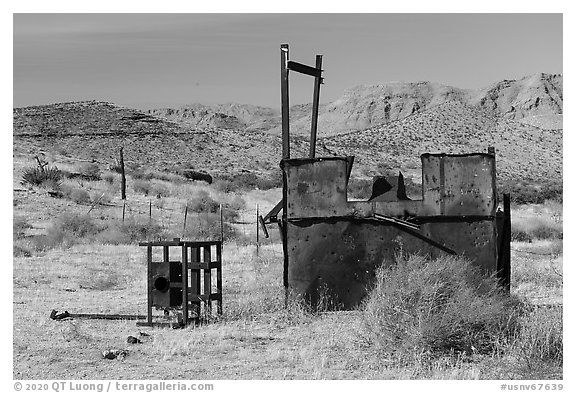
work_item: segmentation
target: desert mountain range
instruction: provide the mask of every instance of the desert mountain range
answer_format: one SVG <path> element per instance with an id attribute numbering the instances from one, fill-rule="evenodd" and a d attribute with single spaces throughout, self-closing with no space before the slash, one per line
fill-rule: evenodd
<path id="1" fill-rule="evenodd" d="M 419 154 L 427 152 L 466 152 L 485 151 L 488 146 L 496 147 L 498 176 L 504 179 L 533 182 L 547 181 L 562 182 L 562 144 L 563 78 L 561 74 L 536 74 L 516 80 L 504 80 L 479 90 L 466 90 L 430 82 L 396 82 L 379 85 L 352 87 L 336 100 L 320 105 L 317 156 L 342 155 L 356 155 L 354 175 L 368 177 L 383 169 L 400 170 L 417 181 L 419 176 Z M 277 174 L 281 147 L 279 110 L 243 104 L 193 105 L 144 111 L 127 108 L 105 102 L 87 101 L 18 108 L 13 109 L 14 152 L 29 153 L 48 151 L 106 164 L 112 163 L 120 146 L 124 147 L 127 160 L 161 170 L 170 170 L 179 166 L 189 166 L 216 174 L 226 172 L 254 171 L 266 176 Z M 298 105 L 291 107 L 292 157 L 307 156 L 311 105 Z"/>

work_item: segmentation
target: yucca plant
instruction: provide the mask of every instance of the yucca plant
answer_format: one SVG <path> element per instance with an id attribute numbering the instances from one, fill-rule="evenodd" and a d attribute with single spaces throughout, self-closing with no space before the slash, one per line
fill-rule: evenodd
<path id="1" fill-rule="evenodd" d="M 60 184 L 62 177 L 62 172 L 58 168 L 54 167 L 42 166 L 34 167 L 26 168 L 23 173 L 21 182 L 36 186 L 42 186 L 45 184 Z"/>

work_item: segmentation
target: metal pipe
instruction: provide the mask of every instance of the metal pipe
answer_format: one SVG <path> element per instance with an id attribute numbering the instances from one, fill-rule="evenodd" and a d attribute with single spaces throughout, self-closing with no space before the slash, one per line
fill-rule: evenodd
<path id="1" fill-rule="evenodd" d="M 283 145 L 282 156 L 283 159 L 290 159 L 290 146 L 289 113 L 289 94 L 288 71 L 288 65 L 287 67 L 289 52 L 288 44 L 281 44 L 281 102 L 282 124 L 282 141 Z"/>
<path id="2" fill-rule="evenodd" d="M 311 126 L 310 152 L 309 157 L 311 158 L 315 158 L 318 117 L 320 87 L 322 80 L 321 76 L 316 76 L 314 82 L 313 105 L 312 111 Z M 322 55 L 316 55 L 316 68 L 321 71 L 322 65 Z"/>

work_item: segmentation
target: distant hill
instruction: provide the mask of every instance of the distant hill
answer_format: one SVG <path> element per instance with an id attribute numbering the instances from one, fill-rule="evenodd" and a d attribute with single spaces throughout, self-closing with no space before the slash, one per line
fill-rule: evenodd
<path id="1" fill-rule="evenodd" d="M 485 151 L 490 145 L 496 148 L 498 178 L 507 181 L 527 181 L 533 183 L 562 183 L 562 131 L 542 129 L 501 117 L 494 117 L 489 111 L 456 101 L 448 101 L 403 119 L 360 131 L 326 137 L 320 140 L 323 149 L 328 154 L 356 156 L 358 174 L 371 176 L 377 174 L 379 170 L 401 170 L 410 177 L 420 181 L 421 174 L 419 154 L 426 152 L 465 153 Z"/>
<path id="2" fill-rule="evenodd" d="M 36 155 L 40 152 L 53 152 L 57 154 L 95 162 L 105 165 L 112 165 L 118 157 L 119 147 L 124 147 L 126 162 L 140 165 L 153 169 L 170 171 L 184 166 L 215 173 L 231 174 L 250 171 L 268 174 L 279 169 L 281 142 L 280 137 L 256 131 L 194 126 L 168 121 L 140 111 L 115 105 L 107 102 L 87 101 L 17 108 L 13 109 L 13 134 L 14 152 Z M 293 148 L 296 154 L 304 154 L 306 147 L 303 140 L 294 137 Z"/>
<path id="3" fill-rule="evenodd" d="M 489 145 L 496 148 L 498 177 L 508 182 L 551 183 L 562 184 L 562 76 L 541 74 L 514 81 L 503 81 L 485 89 L 474 91 L 459 89 L 428 82 L 400 83 L 352 88 L 336 101 L 320 106 L 319 129 L 317 156 L 356 155 L 353 176 L 367 177 L 387 171 L 401 170 L 409 177 L 418 181 L 420 176 L 419 155 L 426 152 L 456 153 L 485 151 Z M 171 171 L 178 167 L 189 166 L 215 174 L 222 173 L 231 174 L 250 171 L 267 176 L 278 176 L 282 145 L 279 131 L 280 115 L 273 109 L 241 104 L 223 104 L 214 106 L 192 105 L 175 110 L 169 109 L 140 111 L 104 102 L 88 101 L 56 104 L 13 109 L 14 152 L 36 154 L 40 151 L 49 151 L 75 158 L 92 160 L 104 165 L 114 163 L 121 145 L 125 150 L 126 161 L 157 169 Z M 292 157 L 307 157 L 310 104 L 291 107 Z"/>
<path id="4" fill-rule="evenodd" d="M 561 129 L 563 108 L 563 75 L 536 74 L 516 80 L 503 80 L 483 89 L 467 90 L 431 82 L 395 82 L 379 85 L 362 85 L 346 90 L 341 97 L 330 103 L 321 103 L 319 110 L 318 131 L 320 136 L 326 136 L 369 128 L 405 118 L 446 102 L 455 101 L 488 111 L 493 116 L 506 118 L 548 129 Z M 281 125 L 280 112 L 274 109 L 240 104 L 224 104 L 211 106 L 195 104 L 174 109 L 158 109 L 147 111 L 151 115 L 159 116 L 172 121 L 183 122 L 193 125 L 268 131 L 275 134 L 281 134 Z M 311 104 L 293 106 L 291 110 L 291 132 L 295 134 L 308 135 L 311 121 Z"/>

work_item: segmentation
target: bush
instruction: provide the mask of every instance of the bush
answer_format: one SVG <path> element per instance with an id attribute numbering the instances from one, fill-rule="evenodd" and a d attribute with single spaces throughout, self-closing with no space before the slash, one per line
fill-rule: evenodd
<path id="1" fill-rule="evenodd" d="M 101 227 L 96 224 L 90 216 L 70 213 L 65 213 L 60 216 L 48 226 L 46 234 L 33 237 L 32 239 L 33 248 L 37 251 L 46 251 L 60 246 L 65 247 L 69 247 L 86 239 L 92 237 L 101 231 Z"/>
<path id="2" fill-rule="evenodd" d="M 277 176 L 271 178 L 261 177 L 251 172 L 244 172 L 236 175 L 222 175 L 214 182 L 215 186 L 219 191 L 227 193 L 234 192 L 255 190 L 253 189 L 265 190 L 282 187 L 282 181 L 281 177 Z"/>
<path id="3" fill-rule="evenodd" d="M 188 224 L 184 233 L 184 239 L 199 241 L 219 240 L 221 237 L 221 227 L 219 214 L 211 213 L 200 213 L 186 223 Z M 239 237 L 235 228 L 224 221 L 223 228 L 224 241 L 228 241 Z M 178 233 L 174 236 L 171 237 L 179 237 Z"/>
<path id="4" fill-rule="evenodd" d="M 95 163 L 82 163 L 82 164 L 78 166 L 77 170 L 82 178 L 89 181 L 96 181 L 101 180 L 101 173 L 99 168 L 97 164 Z"/>
<path id="5" fill-rule="evenodd" d="M 209 193 L 203 190 L 200 190 L 191 198 L 187 201 L 187 205 L 190 211 L 194 212 L 203 213 L 215 213 L 219 211 L 220 206 L 219 202 L 215 201 L 209 194 Z"/>
<path id="6" fill-rule="evenodd" d="M 536 306 L 528 309 L 520 318 L 520 327 L 513 343 L 513 347 L 520 358 L 524 359 L 530 365 L 542 362 L 548 362 L 561 367 L 563 360 L 563 332 L 562 307 L 540 307 Z"/>
<path id="7" fill-rule="evenodd" d="M 24 169 L 22 177 L 22 183 L 27 184 L 25 183 L 35 186 L 42 186 L 46 183 L 50 184 L 50 188 L 55 184 L 60 184 L 62 177 L 62 172 L 58 168 L 54 167 L 45 166 L 43 167 L 32 167 Z"/>
<path id="8" fill-rule="evenodd" d="M 88 204 L 92 201 L 91 200 L 89 193 L 85 190 L 81 188 L 74 188 L 70 189 L 69 193 L 64 193 L 65 196 L 72 201 L 78 204 Z"/>
<path id="9" fill-rule="evenodd" d="M 111 185 L 114 183 L 115 177 L 113 173 L 109 172 L 108 172 L 103 175 L 102 174 L 102 179 L 107 183 Z"/>
<path id="10" fill-rule="evenodd" d="M 114 222 L 98 234 L 97 240 L 105 244 L 131 244 L 146 241 L 162 239 L 165 235 L 163 229 L 156 221 L 146 219 L 144 220 L 128 219 L 123 222 Z"/>
<path id="11" fill-rule="evenodd" d="M 562 223 L 554 221 L 545 217 L 539 216 L 531 217 L 522 219 L 521 217 L 516 219 L 513 217 L 511 232 L 511 237 L 513 241 L 528 242 L 539 239 L 545 240 L 546 239 L 563 239 L 563 228 Z"/>
<path id="12" fill-rule="evenodd" d="M 517 183 L 511 182 L 500 184 L 498 187 L 500 195 L 505 193 L 510 195 L 511 202 L 518 204 L 541 204 L 548 200 L 552 200 L 562 202 L 563 198 L 563 188 L 561 183 L 555 183 L 551 181 L 548 183 L 532 183 L 525 181 Z"/>
<path id="13" fill-rule="evenodd" d="M 152 188 L 152 185 L 150 181 L 142 180 L 135 180 L 133 183 L 133 190 L 138 193 L 141 193 L 147 196 L 149 195 Z"/>
<path id="14" fill-rule="evenodd" d="M 16 239 L 22 238 L 24 237 L 27 230 L 28 229 L 32 228 L 32 225 L 28 223 L 28 222 L 24 217 L 16 216 L 13 219 L 13 238 Z"/>
<path id="15" fill-rule="evenodd" d="M 112 198 L 108 193 L 104 192 L 96 191 L 94 191 L 90 193 L 90 200 L 92 204 L 97 205 L 95 204 L 102 205 L 107 205 L 111 202 Z"/>
<path id="16" fill-rule="evenodd" d="M 366 340 L 383 353 L 401 362 L 409 362 L 424 358 L 432 359 L 437 357 L 461 353 L 492 353 L 500 341 L 514 333 L 516 326 L 514 311 L 517 303 L 511 300 L 501 289 L 496 278 L 483 276 L 478 269 L 465 259 L 450 257 L 431 260 L 418 256 L 397 259 L 397 264 L 390 268 L 380 268 L 377 272 L 376 284 L 363 305 L 363 329 Z"/>

